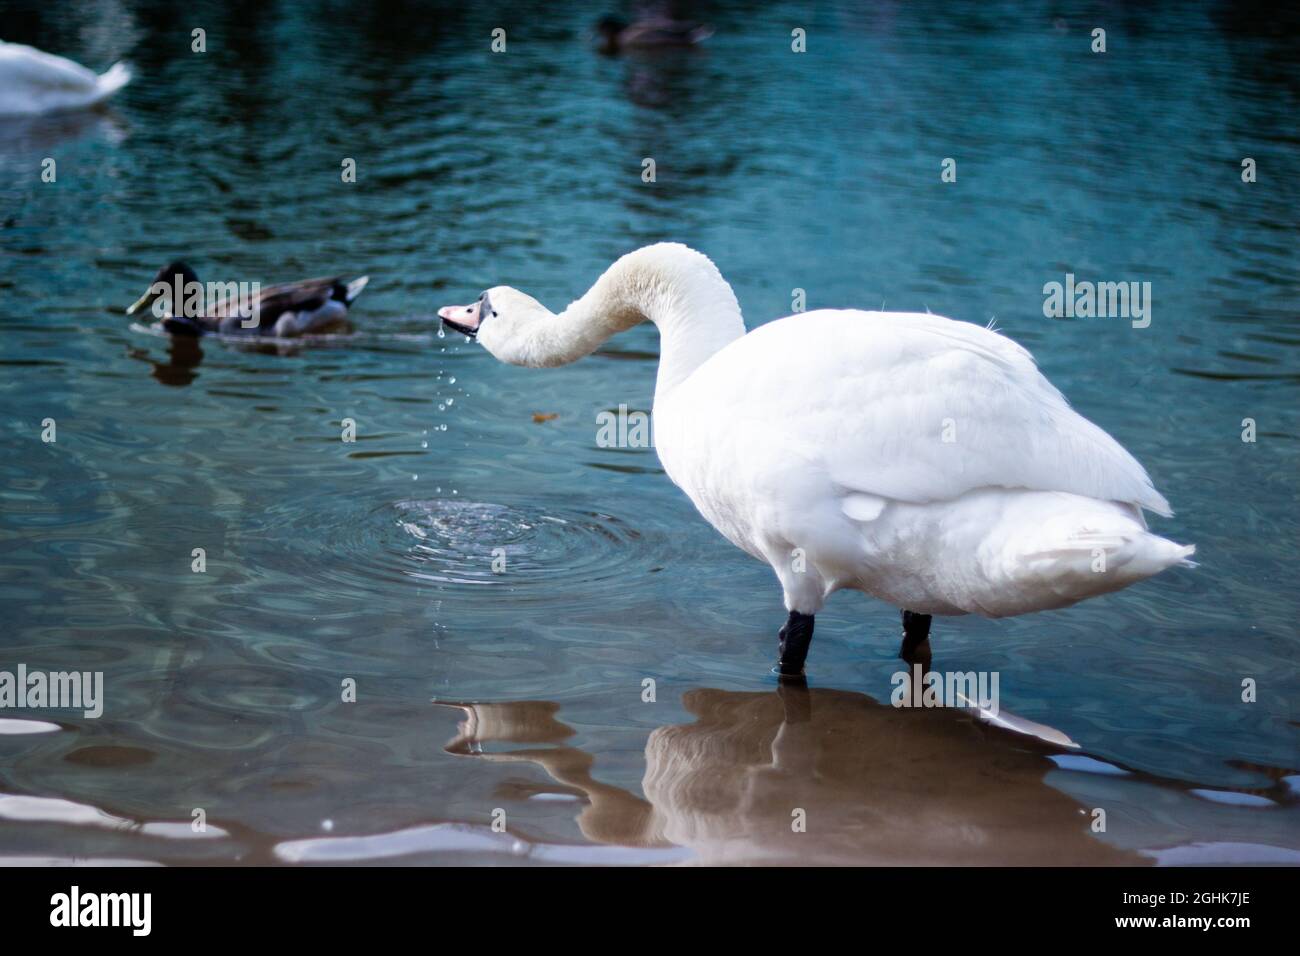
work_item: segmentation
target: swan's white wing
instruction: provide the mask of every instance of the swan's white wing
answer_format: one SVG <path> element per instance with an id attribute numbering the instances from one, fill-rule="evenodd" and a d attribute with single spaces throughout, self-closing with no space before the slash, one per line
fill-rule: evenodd
<path id="1" fill-rule="evenodd" d="M 1168 502 L 1156 491 L 1142 466 L 1108 434 L 1072 410 L 1060 392 L 1041 375 L 1029 353 L 1011 340 L 979 326 L 925 314 L 845 311 L 813 312 L 780 320 L 754 330 L 711 358 L 687 383 L 702 411 L 725 409 L 733 428 L 765 434 L 793 458 L 818 464 L 844 493 L 850 509 L 871 511 L 869 496 L 920 503 L 953 499 L 977 487 L 1001 487 L 1068 492 L 1100 499 L 1132 503 L 1168 516 Z"/>

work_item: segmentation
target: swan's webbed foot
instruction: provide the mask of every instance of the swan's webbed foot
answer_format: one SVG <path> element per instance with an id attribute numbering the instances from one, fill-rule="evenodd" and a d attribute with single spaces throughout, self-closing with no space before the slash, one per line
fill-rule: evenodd
<path id="1" fill-rule="evenodd" d="M 791 611 L 786 623 L 779 632 L 779 659 L 776 670 L 782 677 L 797 677 L 803 674 L 805 661 L 813 634 L 814 626 L 814 616 Z"/>
<path id="2" fill-rule="evenodd" d="M 931 659 L 931 650 L 928 638 L 932 619 L 931 615 L 920 614 L 902 609 L 903 638 L 900 648 L 899 657 L 909 664 L 920 663 L 928 669 Z"/>

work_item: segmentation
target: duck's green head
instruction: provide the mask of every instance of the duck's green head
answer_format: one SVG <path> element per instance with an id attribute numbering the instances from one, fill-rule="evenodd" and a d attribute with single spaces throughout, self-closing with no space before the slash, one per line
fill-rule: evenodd
<path id="1" fill-rule="evenodd" d="M 145 293 L 125 311 L 127 315 L 133 315 L 144 309 L 163 296 L 167 296 L 172 303 L 184 301 L 183 291 L 189 283 L 198 283 L 198 278 L 191 268 L 182 261 L 176 259 L 158 270 Z"/>

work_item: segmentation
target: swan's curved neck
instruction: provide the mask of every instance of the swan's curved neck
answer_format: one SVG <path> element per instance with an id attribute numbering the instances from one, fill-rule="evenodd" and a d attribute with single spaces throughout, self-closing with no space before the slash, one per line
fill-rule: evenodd
<path id="1" fill-rule="evenodd" d="M 566 364 L 592 352 L 609 337 L 648 319 L 658 327 L 660 335 L 660 357 L 656 388 L 656 403 L 692 374 L 704 361 L 745 332 L 741 311 L 733 291 L 709 258 L 682 245 L 666 243 L 648 246 L 621 257 L 601 276 L 588 292 L 552 319 L 535 323 L 531 331 L 536 338 L 530 351 L 549 365 Z"/>

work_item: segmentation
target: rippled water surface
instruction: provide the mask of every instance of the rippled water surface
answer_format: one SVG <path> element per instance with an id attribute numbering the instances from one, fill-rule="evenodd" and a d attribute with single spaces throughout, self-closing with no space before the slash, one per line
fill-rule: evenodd
<path id="1" fill-rule="evenodd" d="M 138 76 L 106 112 L 0 125 L 0 668 L 103 671 L 105 712 L 0 710 L 0 858 L 155 861 L 686 862 L 1295 862 L 1300 856 L 1297 798 L 1297 347 L 1297 28 L 1280 10 L 1213 6 L 1138 16 L 1121 5 L 977 4 L 707 4 L 717 34 L 700 51 L 606 58 L 588 48 L 591 15 L 544 4 L 306 3 L 47 3 L 0 1 L 2 34 L 98 67 L 128 57 Z M 1056 731 L 1052 744 L 959 712 L 890 708 L 898 611 L 856 594 L 839 594 L 819 618 L 808 689 L 778 689 L 769 671 L 784 610 L 772 575 L 712 532 L 664 475 L 652 450 L 600 448 L 595 416 L 609 409 L 649 410 L 658 351 L 654 328 L 635 328 L 580 364 L 546 372 L 503 367 L 463 337 L 438 335 L 434 310 L 505 282 L 561 307 L 625 250 L 669 238 L 707 251 L 734 286 L 750 327 L 788 313 L 797 287 L 810 305 L 925 310 L 997 326 L 1028 347 L 1073 403 L 1137 454 L 1178 512 L 1154 527 L 1198 547 L 1199 564 L 1070 609 L 1001 621 L 936 619 L 935 666 L 1000 672 L 1003 709 Z M 334 272 L 371 275 L 350 335 L 257 350 L 222 341 L 172 342 L 121 315 L 161 263 L 182 254 L 204 279 L 275 281 Z M 1150 328 L 1115 319 L 1044 319 L 1042 286 L 1066 275 L 1153 284 Z M 207 29 L 208 53 L 189 53 L 192 27 Z M 1108 29 L 1108 52 L 1088 51 L 1093 26 Z M 808 29 L 808 53 L 790 52 L 792 27 Z M 507 28 L 507 53 L 488 52 L 494 26 Z M 791 807 L 807 810 L 808 833 L 791 833 Z M 958 182 L 940 183 L 942 158 L 957 159 Z M 1242 158 L 1257 161 L 1258 182 L 1241 182 Z M 642 158 L 656 159 L 657 182 L 641 182 Z M 340 182 L 343 159 L 356 159 L 357 182 Z"/>

